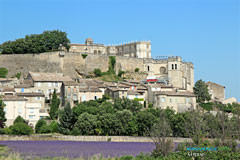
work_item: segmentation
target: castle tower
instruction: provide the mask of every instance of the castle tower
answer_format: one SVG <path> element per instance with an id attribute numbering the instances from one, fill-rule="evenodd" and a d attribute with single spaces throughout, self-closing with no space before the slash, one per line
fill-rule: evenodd
<path id="1" fill-rule="evenodd" d="M 88 45 L 93 45 L 93 39 L 92 38 L 88 38 L 85 40 L 85 44 Z"/>

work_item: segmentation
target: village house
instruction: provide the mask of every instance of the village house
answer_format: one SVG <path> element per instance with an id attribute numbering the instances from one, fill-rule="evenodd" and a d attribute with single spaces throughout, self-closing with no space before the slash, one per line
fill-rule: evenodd
<path id="1" fill-rule="evenodd" d="M 62 106 L 66 105 L 67 102 L 69 102 L 71 106 L 72 107 L 77 104 L 82 102 L 92 100 L 96 100 L 103 97 L 105 88 L 102 84 L 100 84 L 91 79 L 82 79 L 78 82 L 72 81 L 67 81 L 63 82 L 63 84 L 61 88 Z"/>
<path id="2" fill-rule="evenodd" d="M 5 114 L 7 120 L 6 125 L 8 126 L 12 125 L 14 120 L 19 116 L 20 116 L 26 120 L 28 121 L 31 126 L 35 126 L 35 125 L 40 118 L 39 109 L 40 111 L 40 103 L 28 103 L 28 99 L 15 95 L 5 95 L 3 96 L 2 97 L 3 102 L 5 105 L 4 110 L 6 114 L 6 116 Z"/>
<path id="3" fill-rule="evenodd" d="M 36 92 L 40 92 L 44 93 L 46 100 L 47 103 L 49 103 L 51 98 L 52 93 L 53 95 L 54 90 L 56 90 L 57 95 L 61 96 L 60 95 L 61 87 L 64 81 L 72 81 L 72 79 L 71 78 L 67 76 L 63 76 L 63 74 L 57 73 L 51 73 L 33 72 L 29 72 L 28 76 L 27 77 L 28 80 L 32 80 L 33 84 L 33 88 L 31 88 L 31 90 Z"/>
<path id="4" fill-rule="evenodd" d="M 0 86 L 4 86 L 13 87 L 13 86 L 18 84 L 19 82 L 20 81 L 16 78 L 0 78 Z"/>
<path id="5" fill-rule="evenodd" d="M 140 102 L 142 104 L 146 103 L 147 99 L 147 88 L 143 85 L 138 84 L 134 83 L 124 82 L 114 83 L 116 84 L 110 83 L 109 82 L 105 84 L 108 86 L 108 87 L 105 92 L 105 94 L 108 94 L 111 98 L 115 99 L 116 98 L 127 98 L 132 100 L 136 100 Z"/>
<path id="6" fill-rule="evenodd" d="M 187 110 L 197 109 L 196 108 L 196 94 L 195 96 L 192 92 L 177 88 L 172 87 L 168 87 L 164 88 L 163 86 L 159 89 L 160 88 L 155 88 L 156 90 L 152 92 L 153 98 L 153 105 L 157 108 L 165 109 L 169 107 L 169 108 L 174 110 L 177 112 L 183 112 Z"/>

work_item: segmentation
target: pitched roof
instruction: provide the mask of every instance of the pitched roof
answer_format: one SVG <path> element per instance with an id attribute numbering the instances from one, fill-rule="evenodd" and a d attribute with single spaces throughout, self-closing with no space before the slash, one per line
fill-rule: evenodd
<path id="1" fill-rule="evenodd" d="M 19 79 L 15 78 L 0 78 L 0 82 L 11 81 L 15 81 Z"/>
<path id="2" fill-rule="evenodd" d="M 103 92 L 101 90 L 97 88 L 87 87 L 85 88 L 81 88 L 80 87 L 79 92 Z"/>
<path id="3" fill-rule="evenodd" d="M 24 80 L 19 84 L 21 85 L 16 85 L 15 88 L 30 88 L 34 86 L 33 83 L 33 81 L 31 80 L 26 79 Z"/>
<path id="4" fill-rule="evenodd" d="M 3 87 L 2 93 L 3 92 L 15 92 L 14 88 L 7 87 Z"/>
<path id="5" fill-rule="evenodd" d="M 79 86 L 79 83 L 78 83 L 74 81 L 65 81 L 63 82 L 65 86 Z"/>
<path id="6" fill-rule="evenodd" d="M 45 96 L 44 93 L 32 92 L 33 93 L 29 92 L 27 93 L 16 93 L 17 96 L 30 97 L 44 97 Z"/>
<path id="7" fill-rule="evenodd" d="M 72 79 L 68 76 L 63 76 L 62 74 L 56 73 L 51 73 L 35 72 L 29 72 L 30 76 L 32 77 L 33 81 L 42 82 L 59 82 L 68 81 L 72 81 Z"/>
<path id="8" fill-rule="evenodd" d="M 126 94 L 131 95 L 142 95 L 138 92 L 133 90 L 130 90 L 126 92 L 128 93 Z"/>
<path id="9" fill-rule="evenodd" d="M 184 96 L 191 97 L 195 97 L 197 96 L 193 93 L 188 91 L 182 92 L 168 91 L 156 91 L 155 93 L 156 95 L 160 95 L 175 96 Z"/>
<path id="10" fill-rule="evenodd" d="M 109 90 L 114 92 L 117 91 L 128 91 L 128 90 L 121 88 L 113 87 L 109 87 L 106 89 L 110 89 Z"/>
<path id="11" fill-rule="evenodd" d="M 27 99 L 25 98 L 14 95 L 5 95 L 1 97 L 3 98 L 2 99 L 5 101 L 27 101 Z"/>

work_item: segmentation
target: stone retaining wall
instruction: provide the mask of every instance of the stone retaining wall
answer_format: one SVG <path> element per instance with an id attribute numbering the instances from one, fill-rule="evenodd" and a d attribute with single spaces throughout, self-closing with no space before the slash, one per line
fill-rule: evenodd
<path id="1" fill-rule="evenodd" d="M 38 135 L 22 136 L 4 135 L 0 135 L 0 141 L 21 141 L 19 140 L 26 141 L 59 141 L 57 140 L 66 141 L 102 141 L 121 142 L 154 142 L 148 137 L 142 137 L 124 136 L 75 136 L 57 135 L 46 134 L 44 135 Z M 170 138 L 174 141 L 172 142 L 183 142 L 187 141 L 189 142 L 192 140 L 188 138 Z"/>

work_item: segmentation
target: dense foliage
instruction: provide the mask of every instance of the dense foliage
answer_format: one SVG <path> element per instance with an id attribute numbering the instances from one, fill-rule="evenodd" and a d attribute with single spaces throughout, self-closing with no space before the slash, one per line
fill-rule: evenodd
<path id="1" fill-rule="evenodd" d="M 41 53 L 50 51 L 54 51 L 59 50 L 60 45 L 64 46 L 67 49 L 69 49 L 70 45 L 69 47 L 70 40 L 67 38 L 67 34 L 68 33 L 57 30 L 52 30 L 54 31 L 45 31 L 41 34 L 36 34 L 26 35 L 25 38 L 16 39 L 15 41 L 7 41 L 0 45 L 0 49 L 2 50 L 2 54 L 16 54 L 35 53 Z"/>
<path id="2" fill-rule="evenodd" d="M 59 121 L 58 129 L 59 127 L 59 132 L 63 134 L 70 134 L 73 128 L 74 124 L 74 119 L 73 115 L 74 116 L 71 108 L 69 102 L 64 108 L 63 113 L 62 111 Z"/>
<path id="3" fill-rule="evenodd" d="M 193 88 L 194 90 L 194 94 L 197 95 L 197 102 L 201 102 L 199 103 L 203 102 L 208 101 L 211 99 L 208 89 L 208 88 L 206 84 L 203 80 L 198 80 L 195 84 L 194 88 Z"/>
<path id="4" fill-rule="evenodd" d="M 29 135 L 33 133 L 33 129 L 25 123 L 19 122 L 20 123 L 15 123 L 15 124 L 9 127 L 10 131 L 11 134 L 16 135 Z"/>
<path id="5" fill-rule="evenodd" d="M 102 76 L 103 73 L 102 73 L 101 69 L 97 68 L 98 69 L 94 69 L 94 73 L 96 77 L 98 77 Z"/>
<path id="6" fill-rule="evenodd" d="M 135 68 L 135 72 L 139 72 L 139 68 Z"/>
<path id="7" fill-rule="evenodd" d="M 0 78 L 6 78 L 6 77 L 8 73 L 8 69 L 4 68 L 0 68 Z"/>
<path id="8" fill-rule="evenodd" d="M 6 120 L 7 120 L 5 116 L 4 107 L 5 106 L 2 100 L 0 98 L 0 129 L 3 128 L 4 128 Z"/>
<path id="9" fill-rule="evenodd" d="M 149 108 L 144 110 L 142 104 L 134 100 L 130 100 L 126 98 L 121 99 L 115 99 L 112 103 L 101 99 L 93 101 L 83 102 L 77 105 L 71 109 L 70 107 L 66 107 L 60 117 L 60 132 L 64 134 L 85 135 L 117 135 L 140 136 L 149 136 L 151 130 L 156 124 L 163 125 L 162 115 L 164 114 L 172 132 L 169 136 L 180 137 L 191 137 L 196 143 L 200 143 L 200 140 L 204 138 L 222 138 L 222 135 L 231 135 L 231 133 L 235 133 L 235 137 L 240 134 L 240 117 L 239 119 L 240 112 L 236 112 L 239 114 L 234 113 L 232 118 L 226 118 L 227 114 L 224 112 L 219 112 L 215 117 L 212 113 L 197 111 L 189 111 L 181 113 L 176 113 L 170 109 L 165 109 L 165 110 Z M 224 113 L 225 118 L 222 119 Z M 240 111 L 240 106 L 238 107 Z"/>

